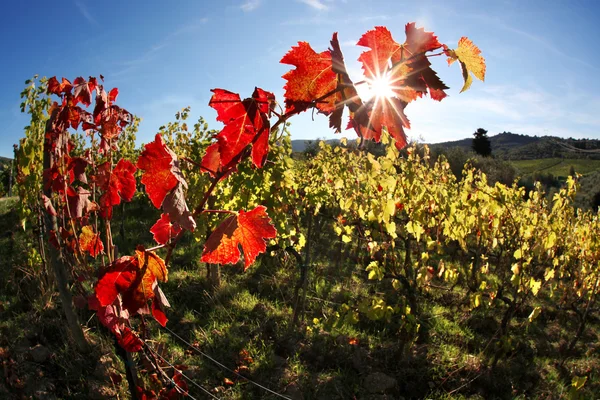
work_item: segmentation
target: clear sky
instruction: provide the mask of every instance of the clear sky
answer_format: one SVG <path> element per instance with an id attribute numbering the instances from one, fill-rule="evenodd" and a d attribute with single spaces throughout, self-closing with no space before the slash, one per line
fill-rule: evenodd
<path id="1" fill-rule="evenodd" d="M 475 82 L 469 91 L 459 94 L 462 83 L 458 64 L 448 67 L 444 57 L 433 59 L 434 68 L 450 88 L 449 96 L 440 103 L 427 99 L 419 99 L 405 110 L 413 126 L 408 135 L 430 143 L 465 138 L 481 126 L 493 134 L 505 131 L 525 134 L 600 138 L 600 54 L 595 48 L 600 32 L 600 0 L 429 1 L 415 0 L 229 0 L 219 1 L 109 0 L 33 1 L 4 1 L 0 18 L 0 41 L 3 57 L 0 66 L 1 85 L 0 100 L 0 155 L 12 157 L 12 145 L 18 141 L 28 120 L 19 110 L 19 95 L 26 80 L 36 74 L 69 78 L 104 75 L 106 88 L 119 87 L 120 93 L 117 103 L 143 119 L 138 137 L 141 142 L 149 141 L 161 125 L 173 120 L 175 112 L 188 105 L 192 107 L 192 119 L 204 116 L 212 128 L 219 129 L 215 112 L 207 106 L 211 88 L 224 88 L 248 97 L 256 86 L 273 92 L 282 101 L 284 81 L 281 77 L 289 68 L 278 61 L 297 41 L 308 41 L 317 52 L 327 49 L 333 32 L 337 31 L 351 75 L 359 81 L 360 65 L 356 60 L 363 49 L 354 45 L 363 33 L 377 25 L 387 26 L 397 42 L 404 42 L 404 24 L 412 21 L 438 35 L 440 41 L 454 48 L 461 36 L 467 36 L 480 47 L 487 62 L 486 83 Z M 294 139 L 335 138 L 324 117 L 307 114 L 292 120 L 291 132 Z M 354 137 L 350 130 L 345 136 Z"/>

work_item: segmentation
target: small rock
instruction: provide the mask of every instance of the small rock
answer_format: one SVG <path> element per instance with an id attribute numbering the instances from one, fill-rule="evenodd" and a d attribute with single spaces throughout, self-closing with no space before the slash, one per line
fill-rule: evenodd
<path id="1" fill-rule="evenodd" d="M 388 390 L 393 388 L 398 384 L 396 379 L 385 374 L 380 372 L 375 372 L 370 374 L 365 378 L 364 382 L 364 386 L 368 392 L 373 393 L 382 393 Z"/>
<path id="2" fill-rule="evenodd" d="M 44 346 L 40 344 L 38 344 L 29 350 L 29 352 L 33 360 L 37 363 L 44 363 L 49 358 L 51 354 L 49 350 Z"/>

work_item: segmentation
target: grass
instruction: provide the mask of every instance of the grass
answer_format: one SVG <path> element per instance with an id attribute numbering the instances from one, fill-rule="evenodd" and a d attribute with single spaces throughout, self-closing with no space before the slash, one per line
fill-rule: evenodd
<path id="1" fill-rule="evenodd" d="M 190 346 L 154 322 L 147 324 L 151 335 L 150 346 L 171 364 L 185 366 L 184 375 L 222 399 L 273 399 L 277 397 L 230 372 L 234 369 L 251 380 L 293 399 L 395 399 L 402 398 L 459 399 L 567 398 L 573 376 L 588 376 L 588 381 L 582 390 L 582 398 L 595 398 L 600 392 L 600 320 L 592 319 L 576 352 L 560 367 L 557 356 L 572 334 L 576 316 L 557 310 L 550 300 L 543 297 L 536 299 L 545 311 L 530 325 L 526 315 L 518 315 L 511 327 L 511 341 L 498 366 L 491 365 L 495 339 L 503 309 L 482 307 L 472 311 L 461 302 L 466 292 L 458 286 L 451 291 L 433 290 L 419 296 L 420 325 L 418 338 L 412 347 L 404 346 L 401 319 L 395 315 L 390 322 L 371 321 L 364 317 L 355 325 L 344 325 L 326 330 L 327 322 L 341 312 L 342 304 L 377 294 L 393 301 L 387 282 L 366 281 L 364 268 L 348 249 L 330 256 L 330 233 L 324 228 L 315 244 L 315 261 L 310 270 L 310 280 L 304 320 L 299 326 L 292 326 L 293 293 L 298 279 L 298 269 L 293 260 L 279 255 L 267 255 L 246 272 L 235 266 L 223 267 L 221 287 L 212 288 L 199 261 L 202 246 L 189 235 L 185 236 L 173 259 L 168 282 L 161 286 L 172 306 L 167 312 L 169 329 L 194 346 Z M 55 294 L 42 294 L 37 278 L 42 272 L 32 270 L 26 234 L 19 229 L 16 213 L 8 205 L 0 214 L 0 232 L 10 232 L 0 238 L 0 265 L 0 347 L 8 352 L 16 375 L 26 383 L 22 390 L 4 382 L 0 383 L 0 398 L 10 399 L 33 395 L 40 387 L 59 398 L 111 397 L 128 398 L 126 384 L 112 385 L 110 372 L 124 377 L 124 366 L 115 353 L 112 337 L 99 327 L 88 311 L 79 310 L 95 353 L 86 357 L 77 354 L 70 343 Z M 133 250 L 136 243 L 152 244 L 146 221 L 153 221 L 158 212 L 145 206 L 143 201 L 135 201 L 126 208 L 125 227 L 126 237 L 114 236 L 122 255 Z M 51 350 L 51 357 L 41 364 L 30 360 L 30 349 L 39 343 Z M 375 373 L 384 373 L 394 384 L 377 394 L 369 383 Z M 203 392 L 189 382 L 190 392 L 195 398 L 203 398 Z M 117 225 L 121 214 L 117 212 L 114 218 Z M 226 366 L 222 368 L 205 355 Z M 128 237 L 131 232 L 141 232 L 135 237 Z M 102 374 L 104 364 L 109 373 Z"/>
<path id="2" fill-rule="evenodd" d="M 524 160 L 509 161 L 510 163 L 518 169 L 521 174 L 526 175 L 530 175 L 539 172 L 547 174 L 549 173 L 558 177 L 568 177 L 571 167 L 573 167 L 577 173 L 585 175 L 595 171 L 600 170 L 600 160 L 574 159 L 550 158 L 546 159 Z"/>

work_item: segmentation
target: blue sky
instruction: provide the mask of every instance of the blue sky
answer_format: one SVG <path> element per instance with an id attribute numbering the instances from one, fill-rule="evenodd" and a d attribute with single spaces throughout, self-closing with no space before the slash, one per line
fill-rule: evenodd
<path id="1" fill-rule="evenodd" d="M 216 113 L 207 106 L 211 88 L 224 88 L 248 97 L 256 86 L 274 92 L 278 100 L 282 101 L 284 81 L 281 77 L 289 68 L 278 61 L 297 41 L 308 41 L 316 51 L 328 48 L 332 33 L 337 31 L 351 75 L 359 81 L 360 66 L 356 60 L 363 49 L 354 45 L 363 32 L 381 24 L 389 28 L 397 42 L 404 42 L 404 24 L 412 21 L 437 34 L 441 42 L 455 48 L 460 36 L 467 36 L 480 47 L 487 62 L 486 83 L 476 81 L 468 92 L 459 94 L 462 79 L 458 65 L 448 67 L 443 57 L 433 59 L 434 67 L 450 89 L 449 96 L 440 103 L 425 98 L 410 104 L 405 111 L 413 125 L 408 135 L 429 143 L 464 138 L 481 126 L 493 134 L 504 131 L 526 134 L 600 138 L 600 55 L 594 47 L 600 33 L 600 2 L 592 0 L 465 1 L 339 0 L 113 1 L 54 1 L 5 2 L 0 19 L 0 44 L 4 56 L 0 68 L 2 87 L 0 94 L 0 155 L 12 157 L 12 145 L 18 141 L 28 120 L 19 110 L 19 95 L 25 80 L 36 74 L 69 78 L 104 75 L 106 88 L 119 87 L 120 93 L 117 103 L 143 119 L 138 137 L 141 142 L 150 141 L 160 125 L 172 120 L 175 112 L 189 105 L 194 119 L 202 115 L 215 130 L 221 127 L 215 120 Z M 307 114 L 292 119 L 291 133 L 295 140 L 337 136 L 327 128 L 325 117 Z M 354 138 L 350 130 L 343 135 Z"/>

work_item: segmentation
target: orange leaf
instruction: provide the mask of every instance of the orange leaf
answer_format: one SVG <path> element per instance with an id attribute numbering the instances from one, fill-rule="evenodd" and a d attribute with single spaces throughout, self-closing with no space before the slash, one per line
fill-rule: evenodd
<path id="1" fill-rule="evenodd" d="M 258 255 L 266 250 L 266 244 L 265 239 L 274 238 L 277 233 L 275 227 L 273 226 L 264 206 L 259 206 L 248 212 L 241 210 L 237 215 L 231 216 L 225 219 L 210 236 L 205 245 L 201 260 L 203 262 L 221 264 L 232 264 L 237 262 L 240 257 L 240 253 L 239 246 L 241 246 L 244 252 L 245 264 L 245 270 L 253 263 Z"/>
<path id="2" fill-rule="evenodd" d="M 320 53 L 316 53 L 307 42 L 299 42 L 297 46 L 293 47 L 280 61 L 280 63 L 294 65 L 295 69 L 290 71 L 283 75 L 287 82 L 284 88 L 285 92 L 286 113 L 294 110 L 299 111 L 305 110 L 310 103 L 319 98 L 336 89 L 337 85 L 337 76 L 332 67 L 332 60 L 331 51 L 327 50 Z M 333 112 L 335 108 L 335 100 L 334 96 L 330 96 L 327 100 L 316 105 L 317 109 L 326 114 Z"/>
<path id="3" fill-rule="evenodd" d="M 98 254 L 102 252 L 104 248 L 103 243 L 98 234 L 94 232 L 92 226 L 87 225 L 82 228 L 82 231 L 79 237 L 79 241 L 80 247 L 83 252 L 87 251 L 91 256 L 95 258 Z"/>

